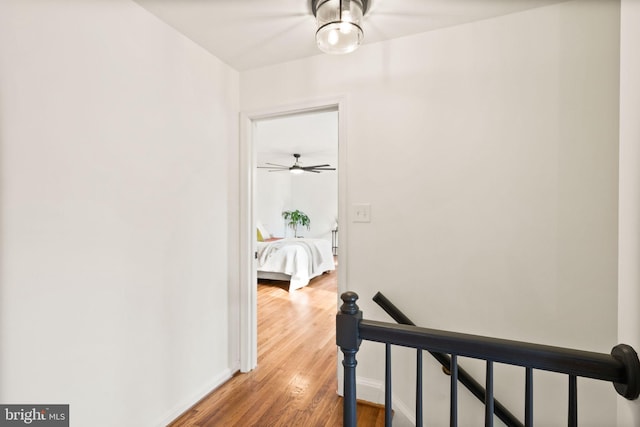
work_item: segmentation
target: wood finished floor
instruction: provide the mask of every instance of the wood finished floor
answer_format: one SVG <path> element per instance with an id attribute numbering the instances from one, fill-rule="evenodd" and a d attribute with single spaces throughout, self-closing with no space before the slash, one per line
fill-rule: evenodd
<path id="1" fill-rule="evenodd" d="M 342 426 L 342 399 L 337 395 L 335 329 L 335 316 L 337 309 L 337 286 L 336 271 L 315 278 L 308 286 L 290 293 L 282 282 L 265 281 L 258 284 L 258 368 L 246 374 L 239 373 L 222 386 L 211 393 L 173 422 L 170 427 L 254 426 Z M 384 426 L 384 412 L 376 407 L 358 404 L 358 426 Z"/>

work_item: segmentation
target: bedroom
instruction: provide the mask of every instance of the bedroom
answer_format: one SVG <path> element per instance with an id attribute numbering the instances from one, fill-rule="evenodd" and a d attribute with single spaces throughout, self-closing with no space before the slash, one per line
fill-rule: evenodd
<path id="1" fill-rule="evenodd" d="M 257 255 L 258 280 L 291 280 L 290 291 L 306 286 L 312 278 L 334 269 L 333 255 L 337 255 L 338 179 L 337 168 L 338 134 L 337 110 L 321 110 L 256 121 L 254 135 L 257 164 L 255 171 L 254 216 L 258 230 Z M 299 226 L 295 232 L 283 217 L 283 212 L 301 210 L 310 220 L 308 226 Z M 294 163 L 302 168 L 321 165 L 318 170 L 308 170 L 301 173 L 289 169 Z M 300 156 L 294 159 L 293 153 Z M 283 255 L 288 250 L 288 256 Z"/>

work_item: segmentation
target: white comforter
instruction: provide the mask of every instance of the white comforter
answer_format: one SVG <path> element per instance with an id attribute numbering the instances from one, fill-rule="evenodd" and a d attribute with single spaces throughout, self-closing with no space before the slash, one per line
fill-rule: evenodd
<path id="1" fill-rule="evenodd" d="M 307 285 L 311 279 L 327 271 L 335 270 L 335 266 L 330 242 L 323 239 L 290 238 L 269 242 L 257 242 L 258 272 L 282 273 L 291 276 L 289 290 L 295 290 Z"/>

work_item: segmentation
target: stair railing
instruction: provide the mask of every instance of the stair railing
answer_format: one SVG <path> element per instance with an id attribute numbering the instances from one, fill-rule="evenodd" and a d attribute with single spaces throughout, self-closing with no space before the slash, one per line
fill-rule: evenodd
<path id="1" fill-rule="evenodd" d="M 486 360 L 485 427 L 493 427 L 495 404 L 493 393 L 493 366 L 495 362 L 525 367 L 525 427 L 533 427 L 533 370 L 538 369 L 567 375 L 569 381 L 568 426 L 577 427 L 577 377 L 583 377 L 612 382 L 617 393 L 629 400 L 636 400 L 640 394 L 640 361 L 634 349 L 626 344 L 615 345 L 610 354 L 598 353 L 550 346 L 423 328 L 411 325 L 400 325 L 363 319 L 357 304 L 358 295 L 352 291 L 341 294 L 343 303 L 336 317 L 336 341 L 344 356 L 344 407 L 343 424 L 347 427 L 356 427 L 356 355 L 362 340 L 385 343 L 386 360 L 385 371 L 385 425 L 391 427 L 391 345 L 420 349 L 450 355 L 449 370 L 451 374 L 450 389 L 450 426 L 456 427 L 458 410 L 457 399 L 457 385 L 459 373 L 457 362 L 459 356 Z"/>
<path id="2" fill-rule="evenodd" d="M 390 317 L 400 324 L 416 326 L 417 325 L 380 292 L 377 292 L 373 299 Z M 460 366 L 458 366 L 457 375 L 457 380 L 467 388 L 476 398 L 482 402 L 486 401 L 486 389 L 479 383 L 465 370 Z M 423 418 L 422 403 L 422 349 L 417 349 L 416 376 L 416 425 L 421 426 Z M 524 427 L 524 424 L 501 403 L 496 399 L 494 399 L 494 414 L 508 427 Z M 450 375 L 451 357 L 446 354 L 432 351 L 428 351 L 441 365 L 445 374 Z"/>

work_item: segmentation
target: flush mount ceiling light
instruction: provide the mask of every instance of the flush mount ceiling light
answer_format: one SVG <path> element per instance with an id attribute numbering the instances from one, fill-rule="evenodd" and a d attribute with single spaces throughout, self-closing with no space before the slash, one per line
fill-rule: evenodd
<path id="1" fill-rule="evenodd" d="M 316 39 L 319 49 L 326 53 L 335 54 L 344 54 L 354 51 L 361 44 L 364 34 L 361 25 L 361 21 L 368 8 L 369 0 L 311 0 L 312 11 L 317 21 L 317 26 Z"/>

